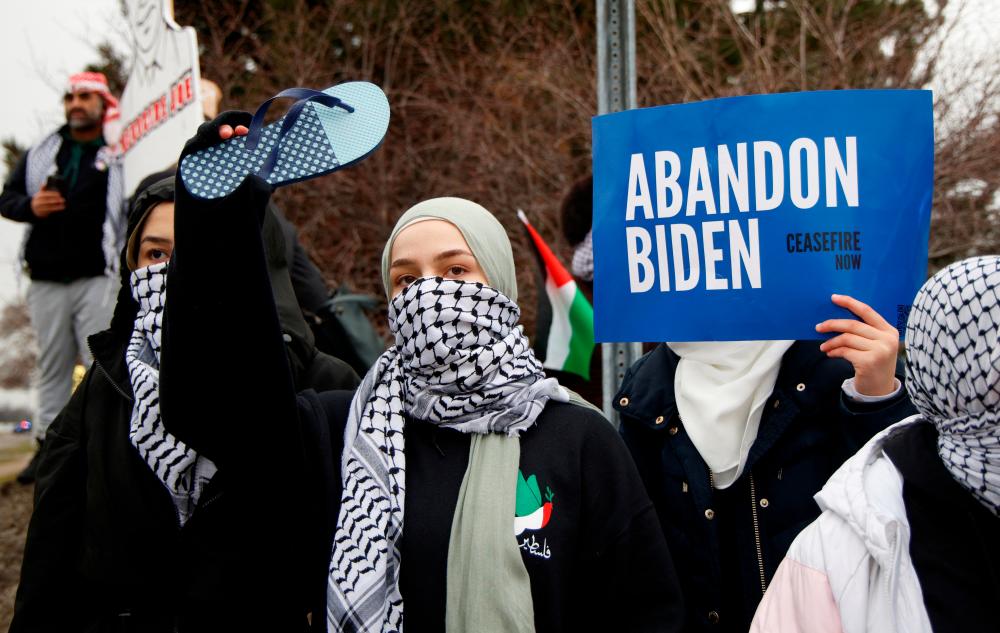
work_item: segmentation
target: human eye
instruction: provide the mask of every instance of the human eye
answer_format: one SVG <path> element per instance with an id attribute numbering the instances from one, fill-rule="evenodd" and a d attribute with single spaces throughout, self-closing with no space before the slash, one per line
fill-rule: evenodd
<path id="1" fill-rule="evenodd" d="M 447 276 L 451 278 L 460 277 L 468 272 L 468 269 L 465 267 L 457 264 L 449 267 L 447 272 Z"/>
<path id="2" fill-rule="evenodd" d="M 408 286 L 416 280 L 414 276 L 410 274 L 405 274 L 397 277 L 395 281 L 395 287 L 404 288 Z"/>
<path id="3" fill-rule="evenodd" d="M 158 248 L 151 248 L 147 253 L 147 257 L 150 261 L 154 263 L 158 263 L 169 259 L 171 253 L 166 250 Z"/>

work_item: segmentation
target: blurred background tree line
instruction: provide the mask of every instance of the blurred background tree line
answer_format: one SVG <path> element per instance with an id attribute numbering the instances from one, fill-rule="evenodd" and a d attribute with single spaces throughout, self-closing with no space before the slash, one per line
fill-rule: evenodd
<path id="1" fill-rule="evenodd" d="M 476 200 L 499 216 L 514 243 L 527 332 L 532 332 L 536 278 L 532 250 L 514 214 L 521 207 L 565 261 L 568 252 L 558 227 L 559 204 L 572 183 L 590 171 L 590 119 L 596 112 L 595 2 L 500 0 L 458 3 L 444 0 L 174 0 L 176 22 L 197 30 L 202 75 L 221 85 L 224 109 L 250 109 L 284 88 L 298 86 L 321 88 L 347 80 L 369 80 L 383 87 L 392 104 L 392 121 L 383 147 L 360 167 L 278 191 L 276 201 L 299 227 L 305 245 L 330 282 L 344 283 L 381 297 L 379 263 L 382 246 L 396 218 L 413 203 L 431 196 L 454 195 Z M 911 0 L 757 0 L 738 13 L 729 0 L 636 0 L 636 45 L 639 107 L 735 95 L 847 88 L 925 88 L 935 77 L 936 163 L 929 269 L 934 270 L 964 256 L 1000 251 L 1000 125 L 996 113 L 1000 91 L 1000 68 L 977 61 L 941 67 L 941 50 L 948 37 L 942 3 Z M 127 64 L 105 45 L 99 68 L 121 85 Z M 20 149 L 5 141 L 6 161 Z"/>

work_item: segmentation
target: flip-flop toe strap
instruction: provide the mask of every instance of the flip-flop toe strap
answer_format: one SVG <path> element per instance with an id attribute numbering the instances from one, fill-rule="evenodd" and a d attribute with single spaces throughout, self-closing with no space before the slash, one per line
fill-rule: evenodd
<path id="1" fill-rule="evenodd" d="M 256 174 L 266 180 L 270 175 L 276 165 L 282 140 L 295 123 L 305 106 L 311 102 L 316 102 L 328 107 L 339 107 L 353 114 L 354 108 L 340 99 L 321 91 L 303 88 L 293 88 L 285 90 L 264 102 L 256 111 L 250 124 L 246 142 L 246 150 L 253 151 L 260 142 L 265 114 L 272 103 L 278 98 L 298 98 L 285 115 L 275 143 L 261 167 Z"/>

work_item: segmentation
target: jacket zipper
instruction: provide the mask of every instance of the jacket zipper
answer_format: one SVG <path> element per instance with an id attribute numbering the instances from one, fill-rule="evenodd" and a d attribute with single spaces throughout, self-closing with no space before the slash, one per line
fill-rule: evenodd
<path id="1" fill-rule="evenodd" d="M 755 544 L 762 594 L 766 593 L 767 587 L 765 572 L 763 561 L 757 509 L 757 499 L 754 480 L 752 472 L 750 472 L 750 488 L 752 507 L 752 515 Z"/>
<path id="2" fill-rule="evenodd" d="M 105 378 L 117 392 L 129 401 L 131 402 L 135 399 L 119 387 L 119 386 L 97 359 L 92 348 L 88 341 L 88 348 L 91 352 L 91 356 L 94 360 L 94 364 Z"/>
<path id="3" fill-rule="evenodd" d="M 762 548 L 759 529 L 759 523 L 757 511 L 757 503 L 755 485 L 752 473 L 750 471 L 750 487 L 752 507 L 752 516 L 754 531 L 755 546 L 761 585 L 762 595 L 766 592 L 767 586 L 762 554 Z M 711 489 L 715 489 L 713 474 L 709 468 L 709 481 Z"/>
<path id="4" fill-rule="evenodd" d="M 203 510 L 211 505 L 221 497 L 221 491 L 214 493 L 214 495 L 203 503 L 196 507 L 196 510 L 199 506 Z"/>

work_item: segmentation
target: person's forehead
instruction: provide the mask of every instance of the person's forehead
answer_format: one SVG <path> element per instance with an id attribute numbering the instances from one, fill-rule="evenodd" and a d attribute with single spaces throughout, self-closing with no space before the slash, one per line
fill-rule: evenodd
<path id="1" fill-rule="evenodd" d="M 164 237 L 173 236 L 174 201 L 164 201 L 156 204 L 149 212 L 144 221 L 141 232 L 143 236 L 152 231 L 156 231 L 159 236 Z"/>
<path id="2" fill-rule="evenodd" d="M 148 217 L 151 218 L 168 219 L 172 219 L 174 211 L 174 202 L 170 200 L 167 200 L 156 203 L 151 209 Z"/>
<path id="3" fill-rule="evenodd" d="M 393 242 L 391 254 L 393 258 L 405 255 L 409 258 L 423 256 L 432 256 L 436 253 L 458 247 L 470 250 L 461 230 L 449 221 L 437 218 L 419 218 L 402 229 L 397 235 Z"/>

